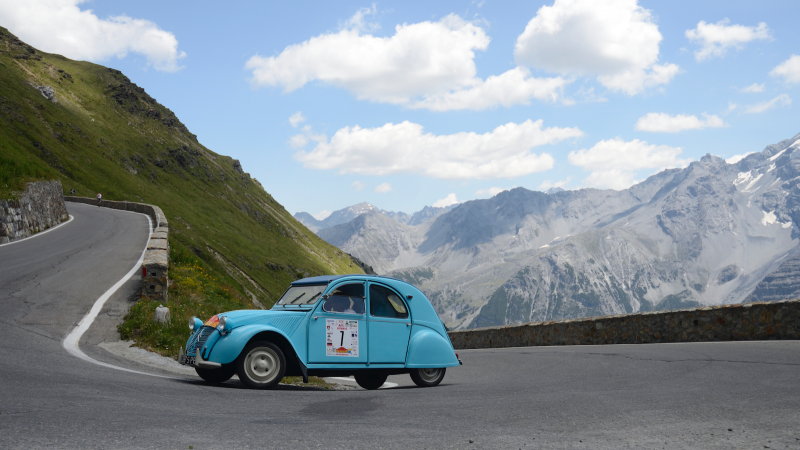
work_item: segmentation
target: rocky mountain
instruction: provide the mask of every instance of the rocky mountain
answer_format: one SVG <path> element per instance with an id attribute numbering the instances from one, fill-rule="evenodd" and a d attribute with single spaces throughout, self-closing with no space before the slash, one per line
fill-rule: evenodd
<path id="1" fill-rule="evenodd" d="M 446 207 L 438 207 L 426 206 L 421 210 L 412 214 L 382 210 L 366 202 L 363 202 L 352 206 L 335 211 L 329 216 L 323 220 L 318 220 L 310 214 L 306 212 L 299 212 L 293 216 L 311 230 L 316 233 L 323 229 L 346 223 L 354 219 L 358 216 L 373 211 L 375 211 L 392 219 L 401 224 L 405 224 L 413 226 L 418 225 L 441 215 L 452 209 L 458 205 L 453 205 Z"/>
<path id="2" fill-rule="evenodd" d="M 399 259 L 403 255 L 407 255 L 422 242 L 424 236 L 419 233 L 420 228 L 403 224 L 376 210 L 358 216 L 350 222 L 319 230 L 317 235 L 329 243 L 342 249 L 347 248 L 349 253 L 354 255 L 359 254 L 358 258 L 370 264 L 377 273 L 385 273 L 393 269 L 398 265 L 404 265 Z"/>
<path id="3" fill-rule="evenodd" d="M 414 226 L 378 221 L 368 215 L 337 227 L 336 231 L 320 236 L 375 267 L 377 271 L 415 282 L 430 296 L 443 320 L 451 327 L 475 327 L 750 301 L 790 298 L 800 294 L 800 163 L 800 134 L 732 164 L 710 154 L 684 168 L 663 171 L 623 191 L 585 189 L 544 193 L 517 188 L 488 199 L 466 202 L 436 219 Z"/>
<path id="4" fill-rule="evenodd" d="M 319 220 L 315 218 L 310 214 L 306 212 L 295 213 L 294 217 L 308 228 L 315 233 L 321 229 L 327 228 L 344 223 L 348 222 L 360 215 L 373 210 L 378 210 L 374 206 L 365 202 L 363 202 L 352 206 L 335 211 L 323 220 Z"/>

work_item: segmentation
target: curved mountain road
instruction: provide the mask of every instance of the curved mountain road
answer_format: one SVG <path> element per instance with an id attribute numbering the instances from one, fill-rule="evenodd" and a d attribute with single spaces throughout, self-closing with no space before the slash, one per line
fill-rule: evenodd
<path id="1" fill-rule="evenodd" d="M 413 388 L 407 376 L 390 377 L 399 387 L 374 391 L 330 391 L 290 387 L 261 392 L 243 389 L 237 379 L 220 386 L 208 386 L 195 377 L 159 378 L 102 367 L 74 357 L 63 348 L 62 341 L 100 296 L 134 266 L 147 242 L 147 220 L 145 216 L 77 204 L 67 204 L 74 221 L 51 232 L 0 249 L 0 448 L 327 448 L 800 448 L 800 341 L 529 348 L 459 351 L 465 366 L 449 370 L 442 386 L 430 389 Z M 95 344 L 117 339 L 112 328 L 138 292 L 137 274 L 116 293 L 81 341 L 81 349 L 95 359 L 126 368 L 160 374 L 167 373 L 117 357 Z"/>

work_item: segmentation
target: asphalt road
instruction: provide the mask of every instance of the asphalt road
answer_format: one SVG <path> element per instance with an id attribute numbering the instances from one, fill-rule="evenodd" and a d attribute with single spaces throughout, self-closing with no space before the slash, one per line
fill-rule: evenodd
<path id="1" fill-rule="evenodd" d="M 247 391 L 235 379 L 222 386 L 205 385 L 195 377 L 159 378 L 101 367 L 69 355 L 61 342 L 97 299 L 134 266 L 147 240 L 147 220 L 144 216 L 76 204 L 67 204 L 74 221 L 51 232 L 0 249 L 0 448 L 326 448 L 669 448 L 800 448 L 800 341 L 523 348 L 459 351 L 465 366 L 449 370 L 442 385 L 429 389 L 414 388 L 406 376 L 391 377 L 399 386 L 393 389 L 332 391 L 285 387 L 272 391 Z M 113 324 L 136 295 L 136 276 L 116 294 L 81 343 L 84 351 L 94 358 L 140 371 L 159 371 L 113 356 L 95 344 L 113 337 Z"/>

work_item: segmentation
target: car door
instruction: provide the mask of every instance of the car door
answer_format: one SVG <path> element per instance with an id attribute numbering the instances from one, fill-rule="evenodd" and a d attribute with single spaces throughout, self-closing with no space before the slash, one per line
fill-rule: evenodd
<path id="1" fill-rule="evenodd" d="M 386 285 L 369 282 L 368 287 L 368 296 L 369 310 L 368 323 L 369 360 L 370 364 L 390 364 L 395 363 L 404 364 L 406 356 L 411 328 L 411 321 L 408 308 L 401 295 Z"/>
<path id="2" fill-rule="evenodd" d="M 333 288 L 313 313 L 309 325 L 308 345 L 309 363 L 352 364 L 363 364 L 367 362 L 367 345 L 366 337 L 367 333 L 365 303 L 365 282 L 346 282 Z"/>

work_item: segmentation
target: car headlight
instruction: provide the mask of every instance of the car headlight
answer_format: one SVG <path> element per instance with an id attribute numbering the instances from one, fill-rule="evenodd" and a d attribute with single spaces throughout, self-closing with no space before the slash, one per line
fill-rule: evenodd
<path id="1" fill-rule="evenodd" d="M 196 317 L 192 317 L 189 322 L 189 328 L 192 332 L 196 330 L 203 326 L 203 322 L 199 319 Z"/>
<path id="2" fill-rule="evenodd" d="M 218 331 L 222 334 L 225 334 L 227 330 L 226 331 L 227 317 L 223 316 L 219 318 L 219 322 L 217 326 Z"/>

